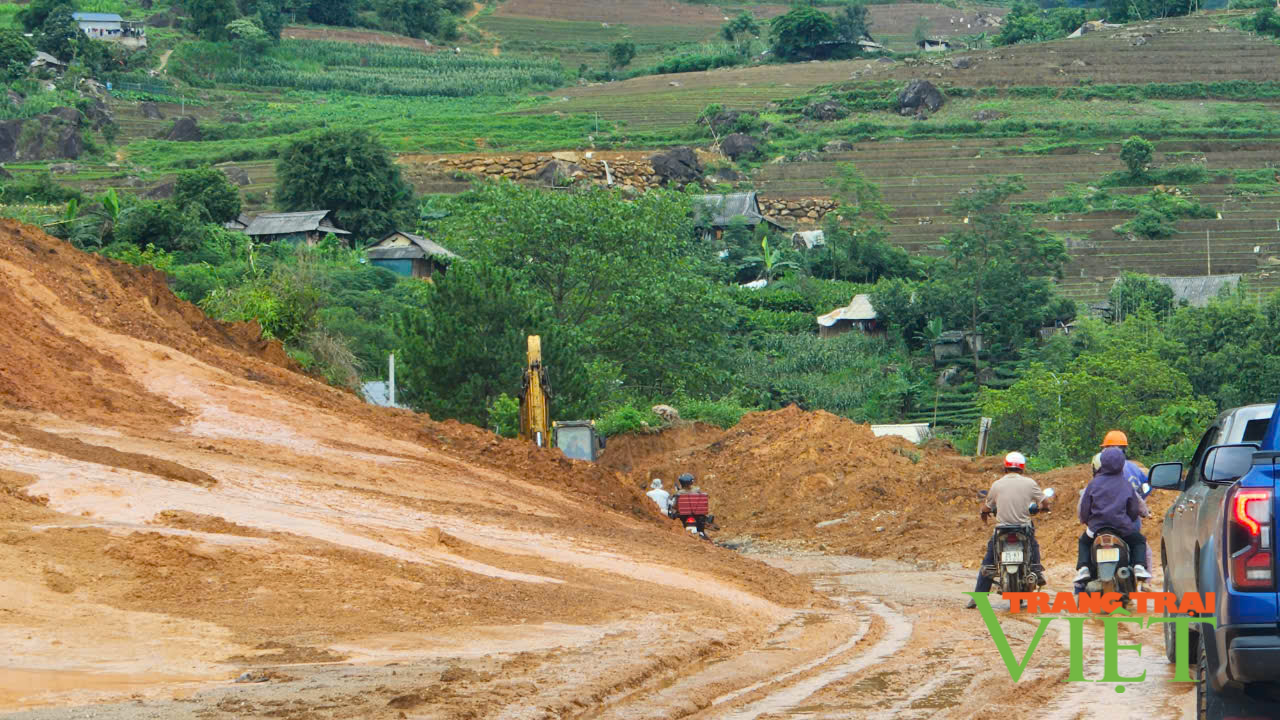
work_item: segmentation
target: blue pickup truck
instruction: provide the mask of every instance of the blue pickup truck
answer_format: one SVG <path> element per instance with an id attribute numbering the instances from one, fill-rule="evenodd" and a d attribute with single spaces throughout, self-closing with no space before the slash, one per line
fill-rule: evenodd
<path id="1" fill-rule="evenodd" d="M 1150 468 L 1151 487 L 1181 493 L 1165 516 L 1160 545 L 1165 591 L 1180 595 L 1191 592 L 1216 594 L 1216 626 L 1192 624 L 1191 663 L 1198 664 L 1197 719 L 1238 717 L 1280 718 L 1280 603 L 1276 575 L 1276 505 L 1280 492 L 1280 404 L 1239 407 L 1221 414 L 1204 435 L 1185 474 L 1182 463 L 1161 463 Z M 1174 660 L 1173 625 L 1165 624 L 1165 649 L 1170 662 Z"/>

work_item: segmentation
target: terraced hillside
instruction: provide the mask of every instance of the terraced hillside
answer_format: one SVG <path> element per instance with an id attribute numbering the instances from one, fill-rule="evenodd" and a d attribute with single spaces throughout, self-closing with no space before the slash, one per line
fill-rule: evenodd
<path id="1" fill-rule="evenodd" d="M 708 103 L 715 102 L 734 107 L 764 109 L 770 101 L 803 95 L 815 85 L 883 81 L 903 82 L 923 76 L 942 87 L 975 88 L 1029 86 L 1078 87 L 1082 85 L 1111 84 L 1261 82 L 1280 82 L 1280 45 L 1226 25 L 1229 15 L 1209 14 L 1092 33 L 1076 39 L 1020 45 L 957 55 L 973 61 L 968 69 L 954 68 L 950 56 L 892 63 L 858 60 L 714 70 L 709 72 L 643 77 L 606 85 L 555 90 L 551 95 L 571 99 L 554 107 L 558 112 L 593 112 L 634 129 L 673 128 L 691 122 Z"/>
<path id="2" fill-rule="evenodd" d="M 747 11 L 763 22 L 789 10 L 785 3 L 710 5 L 658 0 L 506 0 L 493 13 L 478 19 L 475 24 L 497 40 L 503 52 L 528 51 L 555 54 L 570 70 L 582 63 L 598 67 L 606 61 L 607 45 L 627 37 L 636 44 L 638 55 L 632 66 L 643 65 L 689 45 L 717 40 L 720 27 L 738 12 Z M 923 20 L 931 35 L 948 37 L 992 30 L 981 17 L 1002 16 L 1007 8 L 979 6 L 958 9 L 933 3 L 907 3 L 896 5 L 871 5 L 869 9 L 872 36 L 892 49 L 906 51 L 914 47 L 913 30 Z"/>

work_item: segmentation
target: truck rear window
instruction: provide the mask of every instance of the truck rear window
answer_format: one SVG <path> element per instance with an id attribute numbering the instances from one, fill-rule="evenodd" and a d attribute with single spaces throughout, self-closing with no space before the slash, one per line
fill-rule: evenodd
<path id="1" fill-rule="evenodd" d="M 1269 422 L 1269 418 L 1247 421 L 1241 441 L 1243 443 L 1259 443 L 1263 440 Z"/>

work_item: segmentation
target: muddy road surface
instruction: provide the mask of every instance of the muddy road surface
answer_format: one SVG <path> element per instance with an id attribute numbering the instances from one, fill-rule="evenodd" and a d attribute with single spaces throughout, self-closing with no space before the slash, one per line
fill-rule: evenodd
<path id="1" fill-rule="evenodd" d="M 766 720 L 781 718 L 858 718 L 894 720 L 990 717 L 1065 720 L 1092 718 L 1192 718 L 1194 685 L 1172 683 L 1158 629 L 1120 629 L 1120 641 L 1143 645 L 1143 652 L 1121 651 L 1119 666 L 1124 675 L 1147 674 L 1144 682 L 1124 683 L 1068 683 L 1068 624 L 1051 624 L 1018 684 L 1014 684 L 977 611 L 962 609 L 973 576 L 966 570 L 920 570 L 895 561 L 763 551 L 757 558 L 808 580 L 832 602 L 827 606 L 792 611 L 754 637 L 708 625 L 698 616 L 655 607 L 651 615 L 596 625 L 548 624 L 477 627 L 462 633 L 405 634 L 328 647 L 346 659 L 273 663 L 281 650 L 263 650 L 258 662 L 248 662 L 239 681 L 168 686 L 168 697 L 150 696 L 140 688 L 127 702 L 36 709 L 11 716 L 29 719 L 94 717 L 98 719 L 274 717 L 311 718 L 565 718 Z M 996 608 L 1016 658 L 1021 659 L 1037 626 L 1029 616 L 1010 615 L 999 601 Z M 1089 621 L 1084 633 L 1086 677 L 1102 676 L 1102 623 Z M 1051 578 L 1066 577 L 1069 566 L 1050 567 Z"/>

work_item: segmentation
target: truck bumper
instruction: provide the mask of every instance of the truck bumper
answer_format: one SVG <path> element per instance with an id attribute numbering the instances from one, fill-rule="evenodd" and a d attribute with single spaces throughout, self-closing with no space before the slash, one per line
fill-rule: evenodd
<path id="1" fill-rule="evenodd" d="M 1255 634 L 1228 636 L 1227 651 L 1229 674 L 1234 681 L 1247 684 L 1261 682 L 1280 682 L 1280 633 L 1275 626 L 1270 626 L 1270 634 Z M 1228 632 L 1234 628 L 1227 628 Z"/>
<path id="2" fill-rule="evenodd" d="M 1274 623 L 1264 624 L 1253 624 L 1249 623 L 1218 627 L 1204 626 L 1201 630 L 1209 641 L 1208 646 L 1210 669 L 1210 683 L 1215 690 L 1222 691 L 1232 685 L 1241 685 L 1257 683 L 1280 683 L 1280 626 Z"/>

